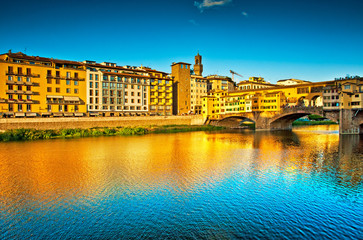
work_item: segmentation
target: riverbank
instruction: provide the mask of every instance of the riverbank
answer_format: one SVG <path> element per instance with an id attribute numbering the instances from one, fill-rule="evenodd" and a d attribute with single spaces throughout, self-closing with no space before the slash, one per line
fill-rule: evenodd
<path id="1" fill-rule="evenodd" d="M 15 129 L 7 130 L 1 133 L 0 134 L 0 141 L 4 142 L 15 141 L 22 141 L 35 140 L 46 139 L 69 138 L 94 137 L 103 136 L 120 136 L 143 135 L 153 133 L 175 133 L 180 132 L 203 131 L 213 131 L 225 129 L 224 127 L 213 126 L 209 125 L 171 125 L 157 126 L 153 126 L 139 127 L 119 127 L 111 128 L 107 127 L 99 128 L 82 129 L 78 128 L 68 129 L 58 129 L 56 130 L 52 129 L 48 130 L 26 129 Z"/>
<path id="2" fill-rule="evenodd" d="M 0 130 L 23 129 L 52 130 L 56 130 L 76 128 L 82 129 L 101 128 L 133 127 L 148 126 L 154 125 L 158 126 L 167 125 L 203 125 L 205 120 L 201 115 L 189 115 L 185 116 L 149 116 L 115 117 L 86 117 L 48 118 L 14 118 L 0 119 Z"/>

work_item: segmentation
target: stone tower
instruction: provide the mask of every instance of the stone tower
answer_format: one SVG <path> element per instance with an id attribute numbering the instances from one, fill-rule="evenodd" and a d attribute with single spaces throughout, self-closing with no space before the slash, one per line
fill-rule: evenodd
<path id="1" fill-rule="evenodd" d="M 202 56 L 199 55 L 199 52 L 195 57 L 194 73 L 195 75 L 202 76 L 203 69 L 202 60 Z"/>

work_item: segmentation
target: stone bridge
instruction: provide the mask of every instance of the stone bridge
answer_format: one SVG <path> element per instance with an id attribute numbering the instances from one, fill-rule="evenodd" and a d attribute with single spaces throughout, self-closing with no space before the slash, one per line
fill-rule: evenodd
<path id="1" fill-rule="evenodd" d="M 210 120 L 208 124 L 214 125 L 231 127 L 235 127 L 239 126 L 240 121 L 248 120 L 254 122 L 256 130 L 288 130 L 292 129 L 292 122 L 306 115 L 314 114 L 322 116 L 335 122 L 339 122 L 340 126 L 340 134 L 356 134 L 363 133 L 363 112 L 359 110 L 352 110 L 324 111 L 322 107 L 295 107 L 293 108 L 285 108 L 277 112 L 249 112 L 236 114 L 222 115 L 223 119 L 214 120 Z"/>

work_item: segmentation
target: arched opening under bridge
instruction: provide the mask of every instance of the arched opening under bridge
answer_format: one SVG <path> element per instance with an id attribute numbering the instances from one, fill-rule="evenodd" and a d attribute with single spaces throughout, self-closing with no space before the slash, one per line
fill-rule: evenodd
<path id="1" fill-rule="evenodd" d="M 322 96 L 318 95 L 314 96 L 313 96 L 310 101 L 310 105 L 308 106 L 315 107 L 319 107 L 323 106 Z"/>
<path id="2" fill-rule="evenodd" d="M 270 124 L 270 129 L 291 129 L 292 127 L 292 123 L 298 119 L 302 118 L 302 117 L 311 115 L 318 116 L 313 114 L 315 113 L 305 112 L 298 112 L 296 113 L 289 113 L 278 116 L 275 118 L 271 119 Z M 324 120 L 335 122 L 337 122 L 337 119 L 328 119 L 322 116 L 321 117 L 316 119 L 320 121 L 326 121 Z M 311 121 L 315 121 L 311 119 L 306 119 L 307 122 Z"/>
<path id="3" fill-rule="evenodd" d="M 222 126 L 230 128 L 250 128 L 255 126 L 255 121 L 249 118 L 240 116 L 232 116 L 220 120 L 215 123 L 215 125 Z"/>

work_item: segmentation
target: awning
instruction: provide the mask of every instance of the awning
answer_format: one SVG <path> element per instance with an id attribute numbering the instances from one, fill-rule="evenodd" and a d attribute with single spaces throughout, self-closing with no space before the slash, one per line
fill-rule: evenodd
<path id="1" fill-rule="evenodd" d="M 65 118 L 66 117 L 70 117 L 73 116 L 73 113 L 64 113 Z"/>
<path id="2" fill-rule="evenodd" d="M 29 117 L 35 117 L 38 115 L 35 113 L 26 113 L 26 116 Z"/>
<path id="3" fill-rule="evenodd" d="M 41 113 L 42 116 L 50 116 L 52 114 L 49 112 L 45 112 L 47 113 Z"/>
<path id="4" fill-rule="evenodd" d="M 49 95 L 47 95 L 47 98 L 51 98 L 54 99 L 52 98 L 62 99 L 63 97 L 63 96 Z"/>
<path id="5" fill-rule="evenodd" d="M 80 100 L 79 97 L 69 96 L 64 96 L 64 101 L 79 101 Z"/>
<path id="6" fill-rule="evenodd" d="M 25 117 L 25 113 L 15 113 L 15 117 Z"/>
<path id="7" fill-rule="evenodd" d="M 63 113 L 53 113 L 54 118 L 55 117 L 58 117 L 63 116 Z"/>
<path id="8" fill-rule="evenodd" d="M 75 113 L 73 114 L 77 117 L 83 117 L 84 115 L 84 113 Z"/>

